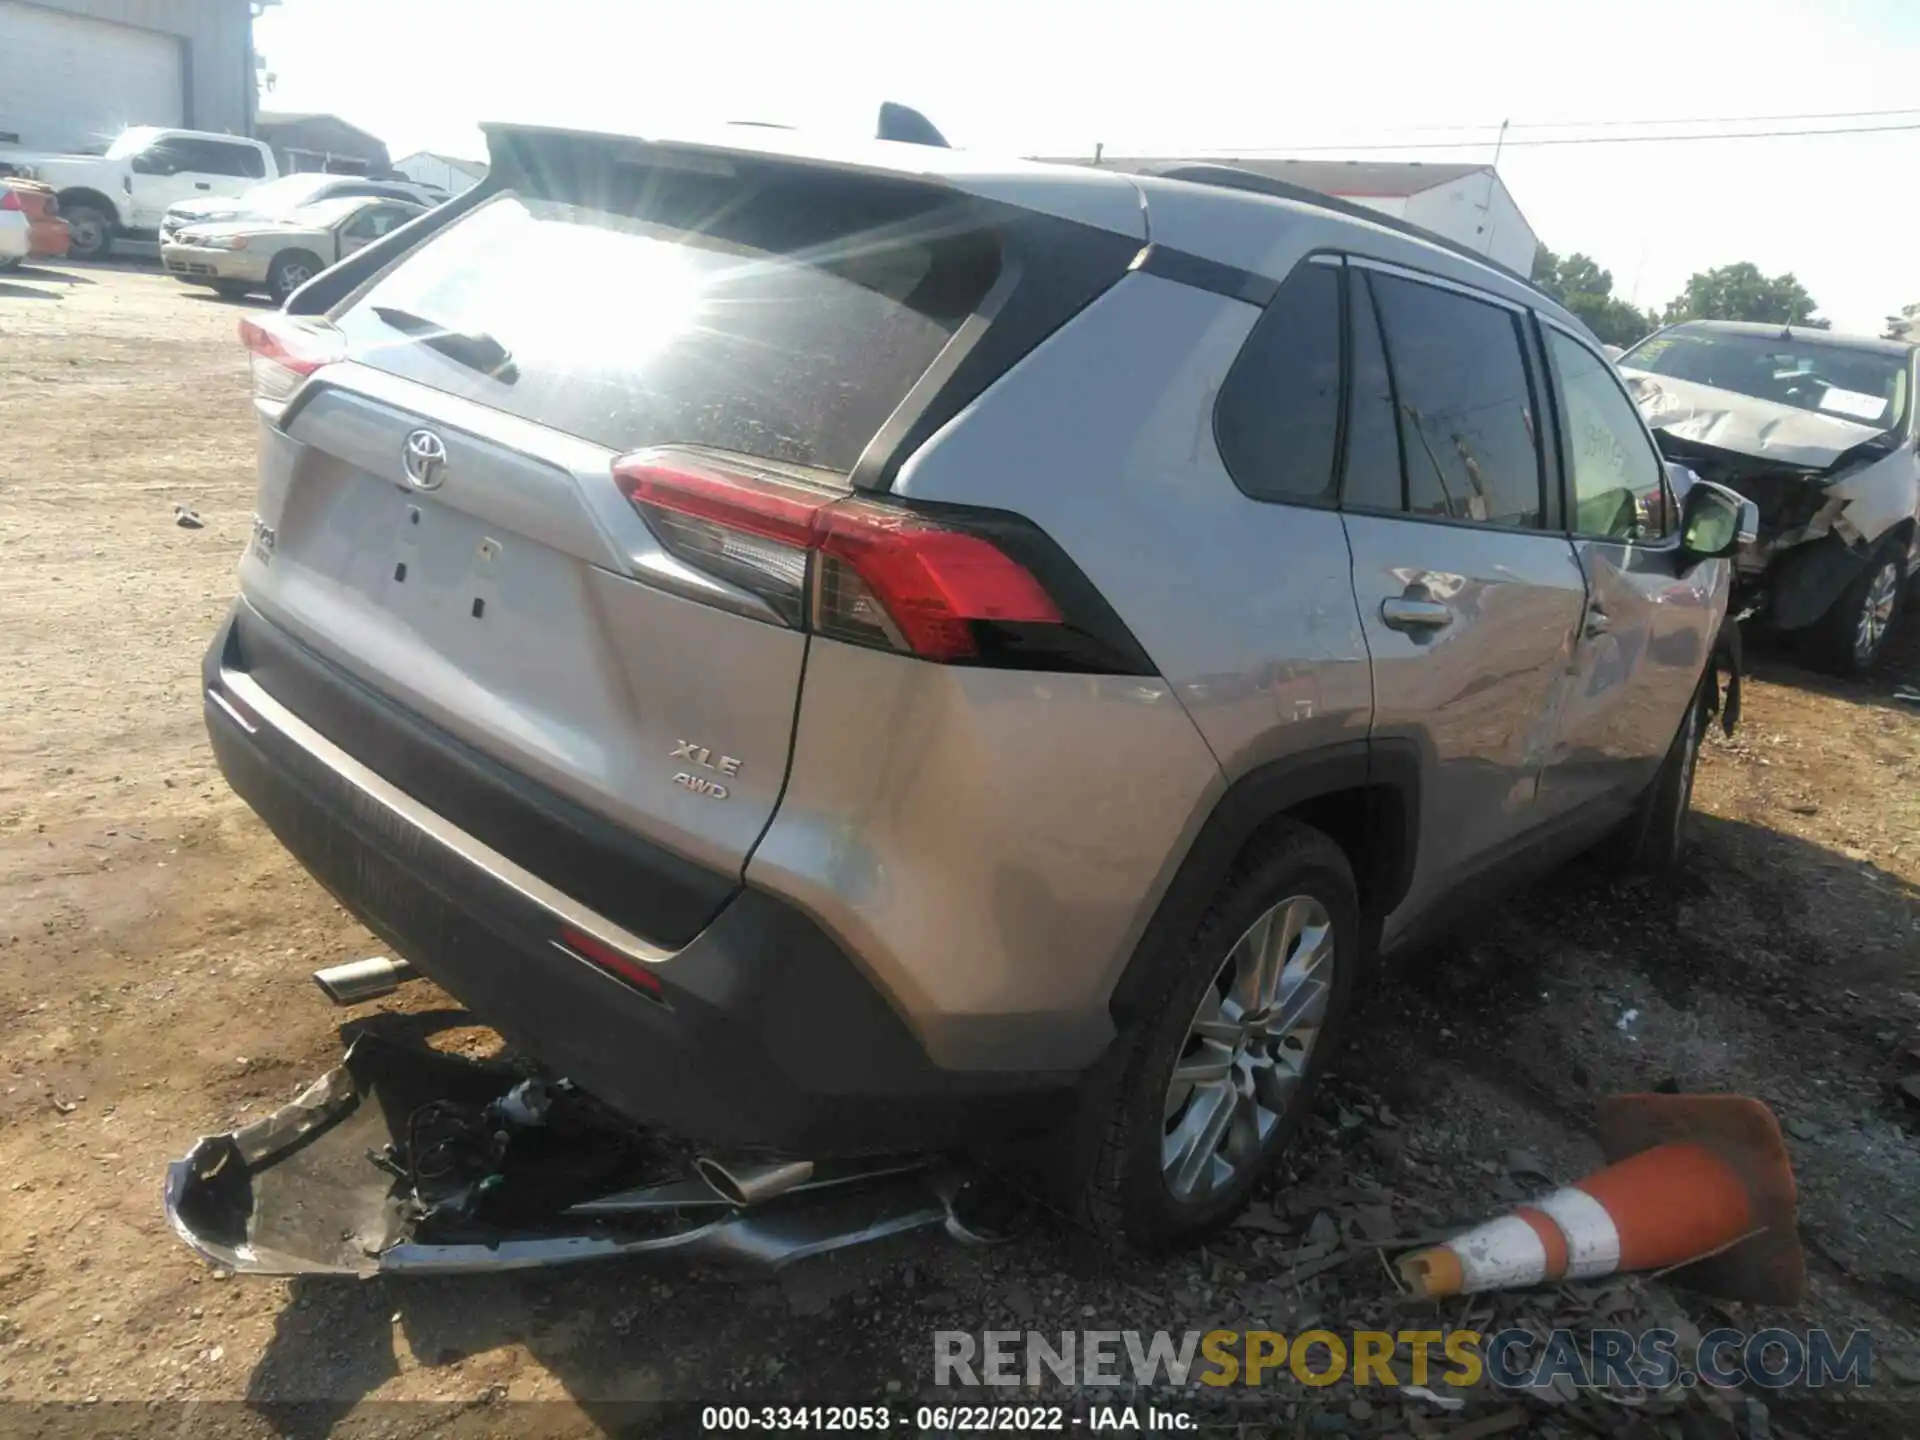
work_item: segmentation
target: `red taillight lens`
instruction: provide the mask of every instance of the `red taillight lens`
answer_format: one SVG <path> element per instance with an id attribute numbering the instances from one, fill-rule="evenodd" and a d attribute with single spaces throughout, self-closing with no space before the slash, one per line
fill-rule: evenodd
<path id="1" fill-rule="evenodd" d="M 800 476 L 738 459 L 666 449 L 638 452 L 614 463 L 614 476 L 669 553 L 706 573 L 762 597 L 787 624 L 844 640 L 945 662 L 985 660 L 983 637 L 996 649 L 1018 649 L 1013 663 L 1044 664 L 1051 651 L 1065 668 L 1089 668 L 1087 646 L 1035 644 L 1032 626 L 1082 638 L 1036 573 L 988 535 L 885 502 L 856 497 Z M 1137 669 L 1130 657 L 1097 668 Z"/>
<path id="2" fill-rule="evenodd" d="M 817 621 L 822 632 L 846 639 L 907 649 L 928 659 L 966 659 L 979 653 L 972 621 L 1057 625 L 1063 620 L 1058 608 L 1035 576 L 985 538 L 926 522 L 897 508 L 863 500 L 846 500 L 821 513 L 817 546 L 823 556 Z"/>
<path id="3" fill-rule="evenodd" d="M 24 207 L 17 193 L 10 187 L 0 187 L 0 211 L 23 211 Z"/>
<path id="4" fill-rule="evenodd" d="M 256 397 L 267 400 L 286 400 L 304 379 L 323 366 L 345 358 L 344 338 L 326 324 L 306 322 L 280 314 L 240 320 L 239 336 L 251 354 L 252 373 Z"/>

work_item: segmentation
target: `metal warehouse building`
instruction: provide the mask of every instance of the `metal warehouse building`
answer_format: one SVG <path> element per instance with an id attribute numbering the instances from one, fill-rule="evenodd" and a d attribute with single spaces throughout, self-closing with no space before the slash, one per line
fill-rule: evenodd
<path id="1" fill-rule="evenodd" d="M 0 136 L 37 149 L 98 150 L 129 125 L 159 125 L 251 134 L 256 109 L 251 0 L 0 0 Z"/>

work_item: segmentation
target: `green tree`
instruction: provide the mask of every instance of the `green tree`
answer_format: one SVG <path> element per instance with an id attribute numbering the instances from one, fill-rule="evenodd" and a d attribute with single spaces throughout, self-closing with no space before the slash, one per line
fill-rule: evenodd
<path id="1" fill-rule="evenodd" d="M 1590 257 L 1577 252 L 1563 258 L 1543 246 L 1537 251 L 1532 277 L 1535 283 L 1577 315 L 1602 342 L 1623 347 L 1632 345 L 1657 326 L 1657 319 L 1612 294 L 1613 276 Z"/>
<path id="2" fill-rule="evenodd" d="M 1614 296 L 1585 293 L 1573 293 L 1563 302 L 1569 310 L 1581 319 L 1600 341 L 1625 348 L 1632 346 L 1658 326 L 1658 318 Z"/>
<path id="3" fill-rule="evenodd" d="M 1693 274 L 1682 294 L 1667 306 L 1662 320 L 1669 324 L 1688 319 L 1710 319 L 1829 328 L 1831 321 L 1815 317 L 1816 303 L 1791 272 L 1768 278 L 1751 262 L 1741 262 Z"/>

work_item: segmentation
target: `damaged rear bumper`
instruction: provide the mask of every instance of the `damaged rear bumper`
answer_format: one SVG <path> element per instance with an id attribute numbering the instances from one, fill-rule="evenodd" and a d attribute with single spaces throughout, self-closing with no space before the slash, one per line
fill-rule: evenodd
<path id="1" fill-rule="evenodd" d="M 987 1238 L 981 1220 L 962 1218 L 976 1194 L 958 1172 L 915 1158 L 826 1171 L 757 1205 L 735 1205 L 697 1176 L 686 1155 L 564 1092 L 548 1114 L 528 1125 L 501 1120 L 500 1102 L 522 1082 L 509 1066 L 467 1060 L 368 1034 L 356 1041 L 339 1065 L 282 1108 L 242 1128 L 202 1139 L 166 1172 L 165 1211 L 176 1234 L 203 1258 L 232 1271 L 263 1274 L 453 1273 L 523 1269 L 642 1254 L 696 1255 L 767 1267 L 916 1231 L 941 1229 L 964 1242 Z"/>

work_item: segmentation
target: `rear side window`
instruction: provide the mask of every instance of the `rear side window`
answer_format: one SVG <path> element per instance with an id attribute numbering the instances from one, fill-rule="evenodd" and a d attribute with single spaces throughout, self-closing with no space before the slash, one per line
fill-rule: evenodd
<path id="1" fill-rule="evenodd" d="M 1336 267 L 1303 262 L 1285 281 L 1255 326 L 1223 384 L 1216 410 L 1216 438 L 1224 463 L 1237 486 L 1252 499 L 1328 503 L 1334 498 L 1341 367 L 1340 270 Z"/>
<path id="2" fill-rule="evenodd" d="M 404 257 L 336 321 L 363 362 L 617 450 L 669 443 L 700 445 L 845 474 L 995 282 L 1000 259 L 994 238 L 962 202 L 919 186 L 813 173 L 730 174 L 583 164 L 554 170 L 491 199 Z M 407 343 L 451 330 L 462 344 Z"/>
<path id="3" fill-rule="evenodd" d="M 1542 491 L 1531 391 L 1514 315 L 1504 308 L 1398 277 L 1375 275 L 1371 283 L 1394 379 L 1402 451 L 1405 458 L 1409 513 L 1513 527 L 1536 527 L 1541 523 Z"/>

